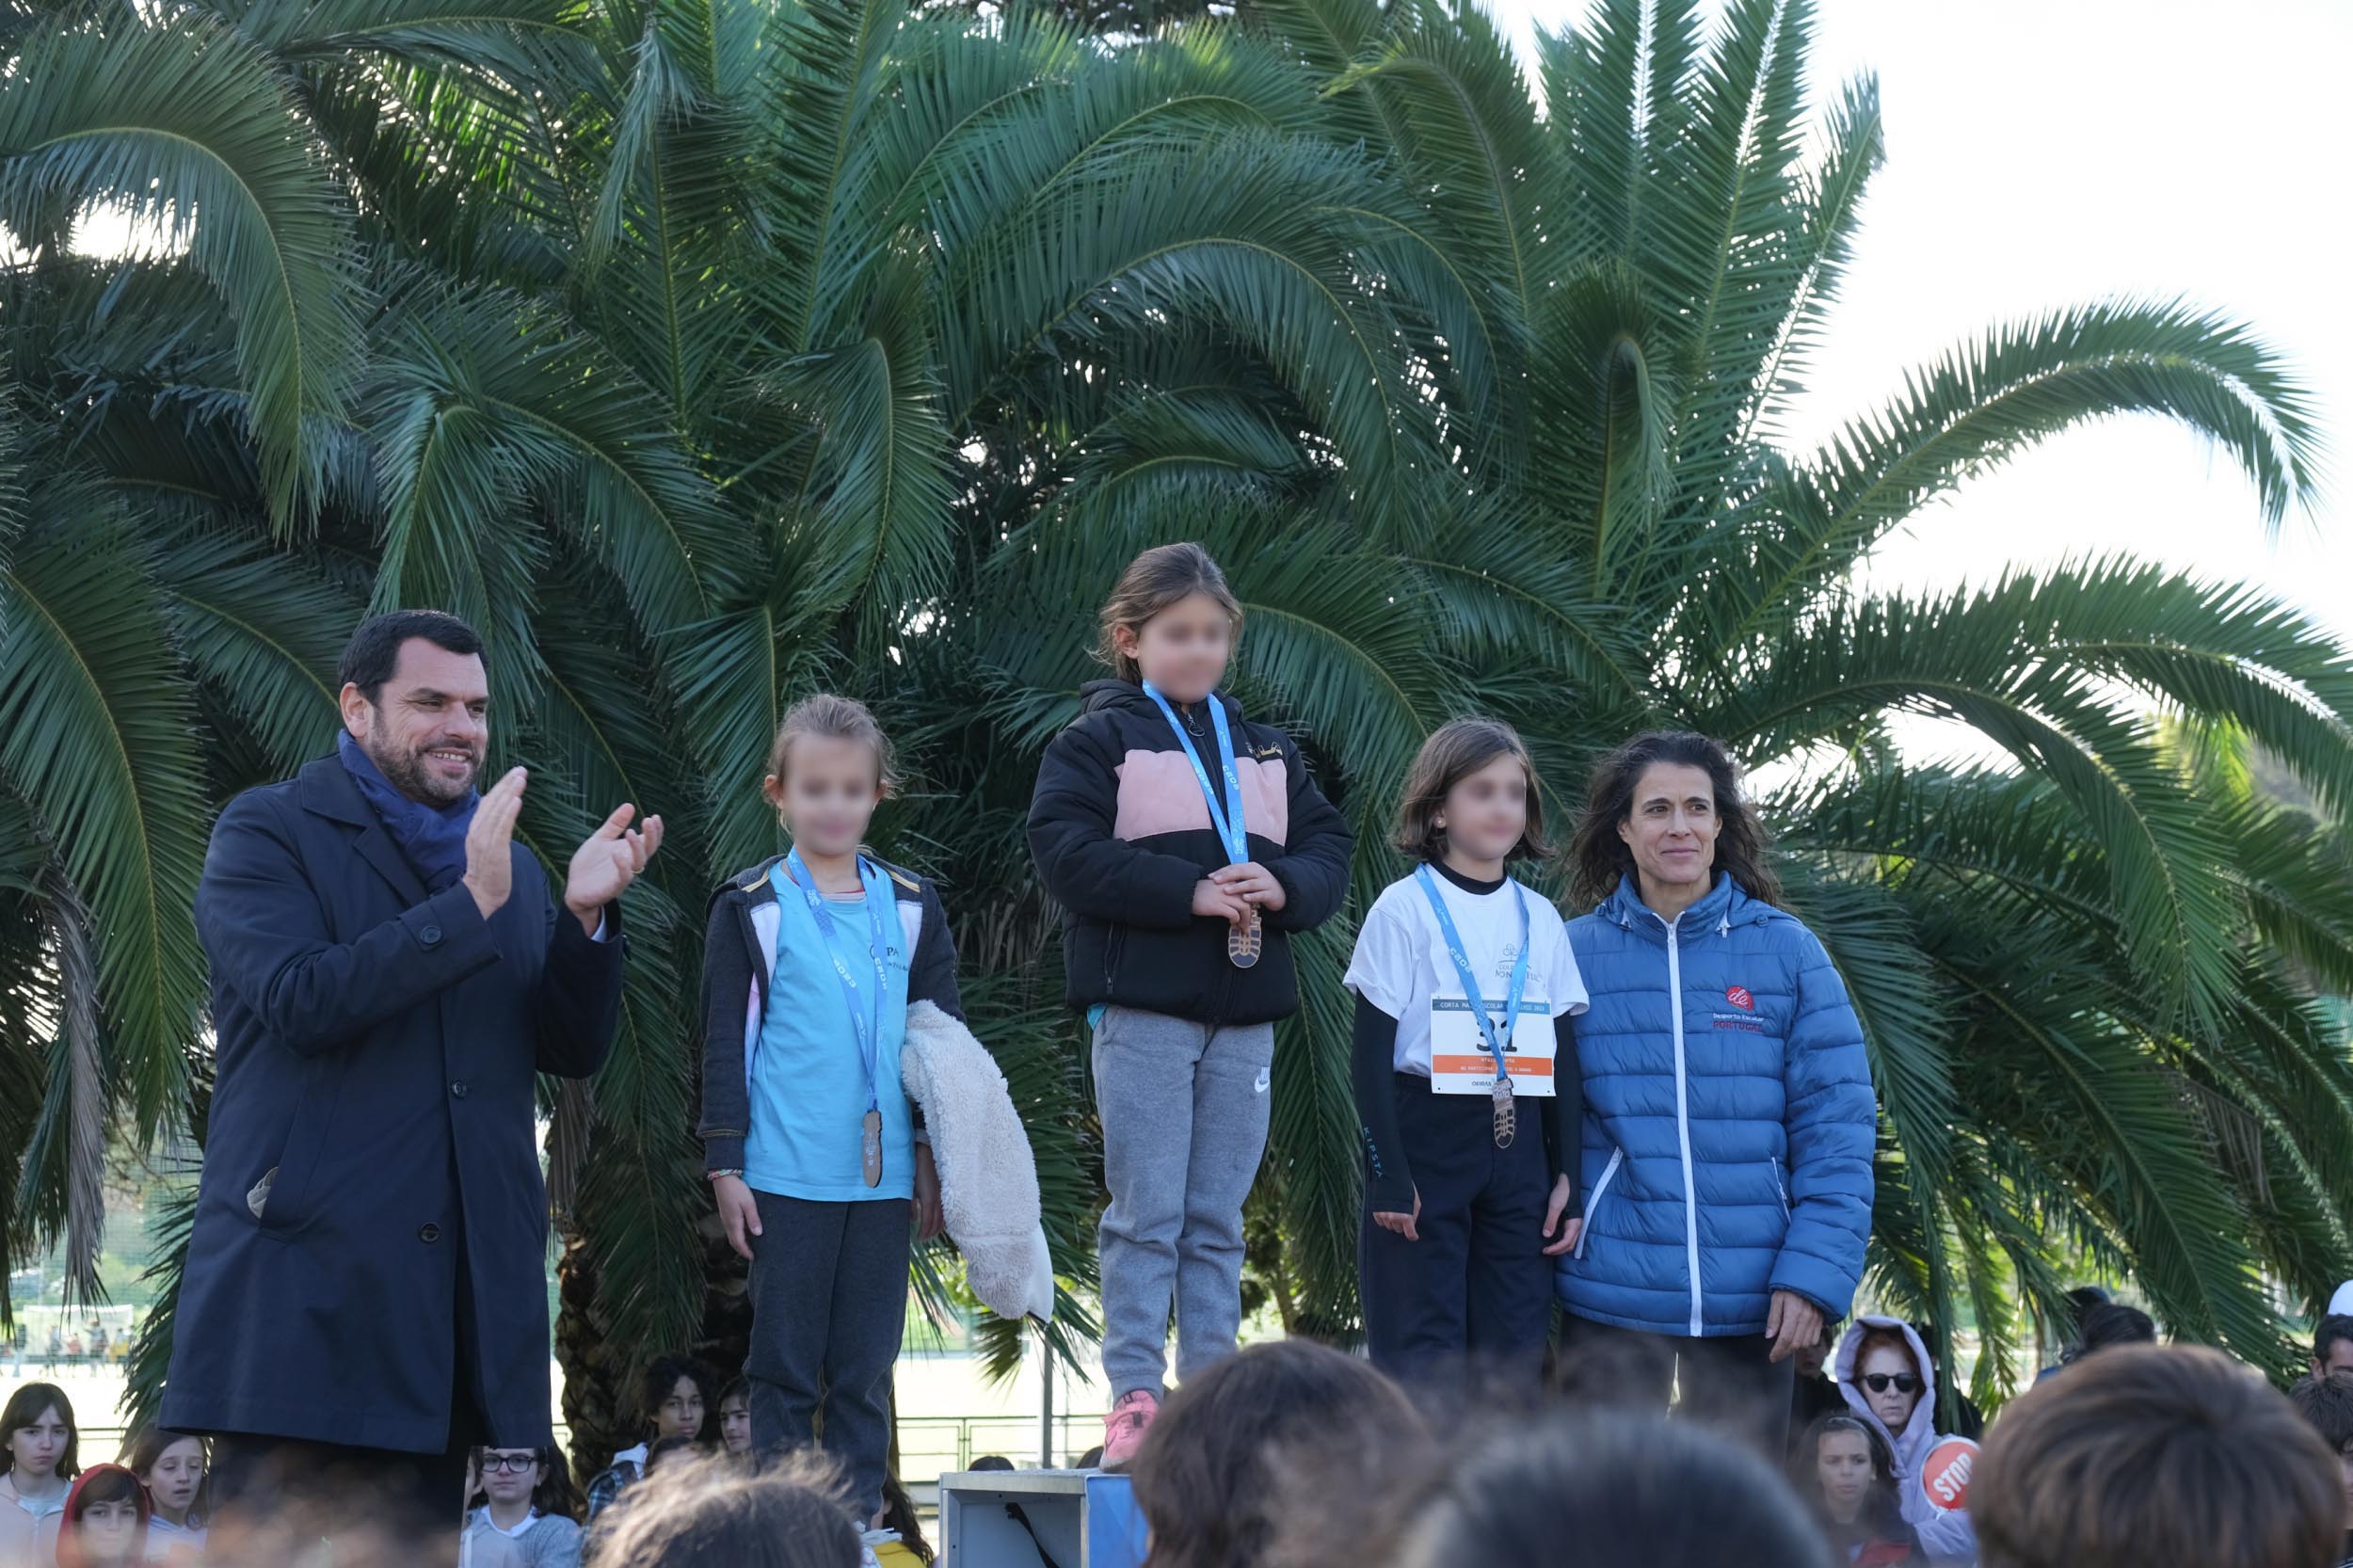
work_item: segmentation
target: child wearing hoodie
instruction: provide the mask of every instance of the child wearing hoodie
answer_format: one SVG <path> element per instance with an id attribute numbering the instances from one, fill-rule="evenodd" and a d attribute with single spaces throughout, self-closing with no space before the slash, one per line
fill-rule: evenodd
<path id="1" fill-rule="evenodd" d="M 1833 1363 L 1838 1383 L 1849 1409 L 1888 1445 L 1903 1519 L 1913 1530 L 1929 1561 L 1940 1564 L 1973 1564 L 1977 1560 L 1976 1539 L 1963 1498 L 1950 1507 L 1931 1493 L 1932 1479 L 1922 1474 L 1931 1454 L 1945 1442 L 1966 1443 L 1936 1432 L 1935 1366 L 1919 1336 L 1905 1321 L 1890 1317 L 1859 1314 L 1841 1339 Z"/>
<path id="2" fill-rule="evenodd" d="M 145 1559 L 147 1534 L 152 1512 L 146 1491 L 136 1474 L 120 1464 L 103 1464 L 91 1466 L 77 1478 L 67 1502 L 63 1524 L 57 1540 L 56 1559 L 59 1568 L 131 1568 Z"/>
<path id="3" fill-rule="evenodd" d="M 77 1423 L 65 1391 L 51 1383 L 22 1384 L 0 1408 L 0 1568 L 17 1568 L 17 1564 L 46 1564 L 53 1557 L 72 1478 L 79 1474 Z"/>

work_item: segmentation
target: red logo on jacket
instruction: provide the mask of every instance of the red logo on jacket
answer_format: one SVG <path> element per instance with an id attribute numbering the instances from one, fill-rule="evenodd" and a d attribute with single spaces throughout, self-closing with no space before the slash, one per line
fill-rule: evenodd
<path id="1" fill-rule="evenodd" d="M 1754 1004 L 1753 994 L 1747 987 L 1735 984 L 1728 987 L 1725 993 L 1726 1000 L 1740 1009 L 1753 1011 Z"/>

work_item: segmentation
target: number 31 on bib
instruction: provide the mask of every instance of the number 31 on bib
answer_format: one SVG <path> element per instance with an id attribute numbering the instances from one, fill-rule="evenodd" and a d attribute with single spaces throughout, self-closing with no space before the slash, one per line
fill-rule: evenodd
<path id="1" fill-rule="evenodd" d="M 1469 1001 L 1461 995 L 1433 996 L 1431 1006 L 1432 1091 L 1438 1094 L 1491 1095 L 1495 1080 L 1494 1064 Z M 1556 1042 L 1549 1003 L 1545 999 L 1523 997 L 1505 1053 L 1512 1088 L 1516 1096 L 1550 1096 L 1556 1095 L 1555 1069 Z M 1489 1005 L 1489 1015 L 1499 1035 L 1506 1024 L 1500 1003 Z"/>

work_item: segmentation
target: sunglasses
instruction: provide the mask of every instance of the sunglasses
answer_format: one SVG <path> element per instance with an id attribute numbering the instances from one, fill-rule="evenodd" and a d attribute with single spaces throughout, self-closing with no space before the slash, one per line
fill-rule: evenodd
<path id="1" fill-rule="evenodd" d="M 1861 1380 L 1866 1388 L 1873 1393 L 1884 1393 L 1892 1386 L 1900 1393 L 1911 1394 L 1921 1388 L 1921 1379 L 1915 1374 L 1904 1373 L 1900 1374 L 1865 1374 Z"/>

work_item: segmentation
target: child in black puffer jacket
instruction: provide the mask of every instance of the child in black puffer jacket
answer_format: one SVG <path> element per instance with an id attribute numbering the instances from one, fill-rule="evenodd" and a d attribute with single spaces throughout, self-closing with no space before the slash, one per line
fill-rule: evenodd
<path id="1" fill-rule="evenodd" d="M 1295 744 L 1218 693 L 1241 621 L 1241 608 L 1208 553 L 1189 543 L 1150 550 L 1130 565 L 1102 613 L 1103 654 L 1121 678 L 1088 683 L 1085 713 L 1052 743 L 1043 761 L 1029 821 L 1030 843 L 1046 888 L 1064 907 L 1066 989 L 1071 1005 L 1086 1009 L 1095 1032 L 1094 1066 L 1111 1200 L 1100 1229 L 1105 1369 L 1115 1402 L 1107 1429 L 1105 1464 L 1117 1468 L 1133 1453 L 1162 1398 L 1167 1324 L 1174 1301 L 1181 1377 L 1232 1352 L 1239 1325 L 1241 1210 L 1264 1148 L 1269 1118 L 1273 1022 L 1299 1005 L 1288 934 L 1314 928 L 1337 911 L 1346 890 L 1352 837 L 1340 814 L 1312 785 Z"/>

